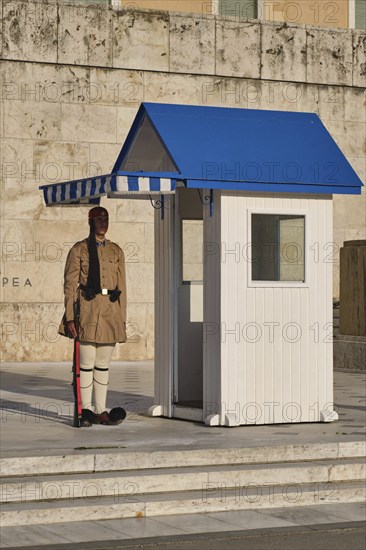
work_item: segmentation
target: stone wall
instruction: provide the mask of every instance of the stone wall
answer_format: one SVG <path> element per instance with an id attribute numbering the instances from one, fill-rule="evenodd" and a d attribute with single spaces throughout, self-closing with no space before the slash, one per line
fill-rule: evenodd
<path id="1" fill-rule="evenodd" d="M 2 75 L 1 128 L 2 138 L 1 227 L 2 253 L 1 321 L 3 360 L 63 360 L 71 356 L 71 344 L 57 335 L 57 326 L 62 314 L 62 275 L 65 258 L 71 244 L 87 234 L 86 213 L 82 208 L 45 208 L 37 185 L 110 171 L 141 101 L 316 112 L 360 176 L 365 181 L 366 140 L 365 135 L 366 32 L 328 29 L 244 20 L 239 23 L 229 18 L 150 11 L 132 13 L 96 7 L 79 7 L 55 0 L 41 2 L 2 0 L 0 6 L 2 18 Z M 153 357 L 153 208 L 143 201 L 104 200 L 111 217 L 110 237 L 124 248 L 127 262 L 129 342 L 116 350 L 114 358 L 139 360 Z M 334 297 L 339 295 L 339 249 L 344 240 L 365 238 L 365 217 L 366 201 L 364 192 L 362 196 L 337 196 L 334 200 L 334 241 L 324 250 L 317 250 L 316 242 L 310 245 L 321 261 L 334 262 Z"/>

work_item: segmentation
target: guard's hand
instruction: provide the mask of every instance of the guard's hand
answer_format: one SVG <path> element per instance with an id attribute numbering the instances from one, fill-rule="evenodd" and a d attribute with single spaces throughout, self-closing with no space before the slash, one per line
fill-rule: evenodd
<path id="1" fill-rule="evenodd" d="M 121 291 L 116 288 L 116 289 L 113 290 L 110 295 L 110 301 L 112 302 L 116 302 L 118 299 L 121 293 Z"/>
<path id="2" fill-rule="evenodd" d="M 68 333 L 75 339 L 77 337 L 77 333 L 74 321 L 68 321 L 67 324 Z"/>

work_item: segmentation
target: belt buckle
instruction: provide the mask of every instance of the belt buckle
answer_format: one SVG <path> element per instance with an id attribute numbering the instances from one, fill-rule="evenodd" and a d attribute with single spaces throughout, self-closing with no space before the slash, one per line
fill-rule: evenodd
<path id="1" fill-rule="evenodd" d="M 108 295 L 108 289 L 104 288 L 101 289 L 101 294 L 104 295 Z"/>

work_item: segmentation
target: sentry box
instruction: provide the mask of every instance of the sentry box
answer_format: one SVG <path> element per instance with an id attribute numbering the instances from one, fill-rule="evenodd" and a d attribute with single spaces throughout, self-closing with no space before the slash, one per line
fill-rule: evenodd
<path id="1" fill-rule="evenodd" d="M 107 175 L 41 187 L 47 206 L 99 203 L 100 197 L 150 199 L 155 211 L 155 404 L 149 411 L 151 415 L 200 421 L 212 426 L 329 421 L 338 419 L 333 404 L 332 283 L 332 194 L 360 194 L 362 183 L 316 114 L 178 105 L 142 103 L 112 171 Z"/>

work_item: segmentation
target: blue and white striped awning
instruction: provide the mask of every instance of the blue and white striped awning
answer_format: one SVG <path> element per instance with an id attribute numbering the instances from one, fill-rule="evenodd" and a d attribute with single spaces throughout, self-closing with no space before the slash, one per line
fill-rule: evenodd
<path id="1" fill-rule="evenodd" d="M 176 178 L 149 176 L 145 175 L 141 176 L 134 173 L 127 173 L 120 172 L 61 183 L 39 186 L 43 193 L 44 199 L 46 206 L 79 205 L 86 205 L 99 204 L 100 197 L 107 196 L 111 198 L 126 197 L 130 196 L 134 198 L 144 198 L 148 195 L 174 193 L 176 185 Z"/>

